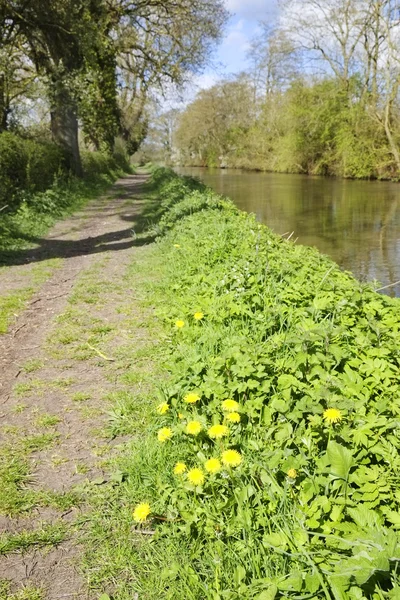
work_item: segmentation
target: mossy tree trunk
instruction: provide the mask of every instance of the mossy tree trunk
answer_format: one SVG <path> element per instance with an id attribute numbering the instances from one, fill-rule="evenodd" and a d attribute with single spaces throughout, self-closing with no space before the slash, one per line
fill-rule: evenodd
<path id="1" fill-rule="evenodd" d="M 52 99 L 51 122 L 51 128 L 53 139 L 58 145 L 62 147 L 65 153 L 67 162 L 67 166 L 72 173 L 79 177 L 83 177 L 83 171 L 80 153 L 78 135 L 78 122 L 76 104 L 69 92 L 65 87 L 58 85 L 57 90 Z"/>

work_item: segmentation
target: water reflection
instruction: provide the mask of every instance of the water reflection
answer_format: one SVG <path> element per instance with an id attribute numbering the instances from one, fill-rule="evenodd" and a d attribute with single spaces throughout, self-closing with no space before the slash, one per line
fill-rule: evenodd
<path id="1" fill-rule="evenodd" d="M 258 220 L 266 224 L 277 233 L 292 233 L 298 243 L 314 246 L 332 258 L 343 268 L 350 271 L 362 281 L 378 280 L 384 286 L 400 281 L 400 184 L 389 182 L 378 182 L 356 181 L 297 175 L 258 173 L 226 169 L 178 168 L 179 173 L 197 176 L 220 193 L 230 197 L 239 208 L 256 214 Z M 400 296 L 400 283 L 384 291 L 389 294 Z"/>

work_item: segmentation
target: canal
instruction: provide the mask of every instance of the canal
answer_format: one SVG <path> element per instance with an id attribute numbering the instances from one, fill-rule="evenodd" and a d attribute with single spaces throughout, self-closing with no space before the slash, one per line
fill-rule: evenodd
<path id="1" fill-rule="evenodd" d="M 259 221 L 265 224 L 278 234 L 284 234 L 298 243 L 317 247 L 321 252 L 329 256 L 344 269 L 350 271 L 361 281 L 373 281 L 376 288 L 388 286 L 383 292 L 393 296 L 400 296 L 400 283 L 392 285 L 400 281 L 400 183 L 359 181 L 298 175 L 253 172 L 229 169 L 183 168 L 174 168 L 180 174 L 196 176 L 219 193 L 230 197 L 240 209 L 254 213 Z"/>

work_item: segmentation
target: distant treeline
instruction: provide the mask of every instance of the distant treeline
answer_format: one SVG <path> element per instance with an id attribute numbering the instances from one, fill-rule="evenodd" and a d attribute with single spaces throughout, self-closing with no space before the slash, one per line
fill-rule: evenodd
<path id="1" fill-rule="evenodd" d="M 399 97 L 400 75 L 400 3 L 389 0 L 323 0 L 290 0 L 284 3 L 276 29 L 265 28 L 263 33 L 253 44 L 248 71 L 233 79 L 226 79 L 199 94 L 183 113 L 165 116 L 173 126 L 170 146 L 166 144 L 170 159 L 180 164 L 231 167 L 340 176 L 356 178 L 400 178 L 400 110 Z"/>

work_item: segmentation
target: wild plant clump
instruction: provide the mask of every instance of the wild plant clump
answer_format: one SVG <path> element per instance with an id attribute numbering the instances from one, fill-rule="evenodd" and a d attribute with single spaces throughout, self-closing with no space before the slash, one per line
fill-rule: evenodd
<path id="1" fill-rule="evenodd" d="M 137 501 L 143 503 L 134 516 L 139 523 L 163 514 L 159 537 L 180 539 L 190 550 L 189 564 L 163 569 L 167 589 L 177 578 L 186 582 L 194 598 L 267 600 L 277 598 L 383 599 L 399 597 L 400 525 L 400 436 L 400 309 L 398 301 L 375 293 L 369 286 L 361 284 L 315 250 L 289 243 L 212 192 L 168 174 L 167 185 L 157 171 L 154 177 L 164 207 L 156 253 L 162 266 L 160 282 L 154 287 L 152 301 L 165 325 L 169 351 L 168 366 L 170 376 L 155 404 L 156 424 L 153 435 L 157 445 L 156 458 L 164 469 L 140 475 L 145 482 Z"/>

